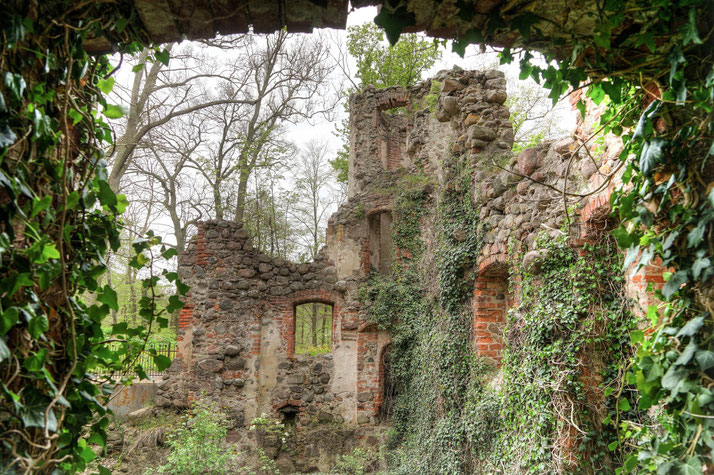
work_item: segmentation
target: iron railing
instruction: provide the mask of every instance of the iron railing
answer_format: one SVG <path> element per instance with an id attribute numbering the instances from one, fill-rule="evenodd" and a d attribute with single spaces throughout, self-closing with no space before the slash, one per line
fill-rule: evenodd
<path id="1" fill-rule="evenodd" d="M 148 377 L 152 378 L 164 375 L 164 371 L 160 371 L 154 362 L 153 357 L 150 350 L 156 350 L 156 354 L 165 356 L 172 360 L 177 356 L 177 348 L 175 342 L 160 342 L 156 343 L 148 342 L 143 352 L 136 358 L 128 372 L 130 374 L 137 375 L 133 368 L 137 365 L 140 365 Z M 98 375 L 106 375 L 111 372 L 106 369 L 94 372 Z M 109 345 L 112 350 L 116 350 L 120 343 L 113 343 Z"/>

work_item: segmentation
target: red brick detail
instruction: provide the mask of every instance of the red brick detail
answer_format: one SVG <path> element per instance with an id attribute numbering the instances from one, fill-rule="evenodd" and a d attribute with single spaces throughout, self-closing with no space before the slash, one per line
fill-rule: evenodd
<path id="1" fill-rule="evenodd" d="M 379 334 L 376 332 L 362 332 L 357 334 L 357 368 L 358 372 L 357 379 L 357 412 L 372 416 L 376 415 L 384 399 L 383 388 L 383 379 L 381 382 L 379 376 L 381 370 L 383 375 L 383 370 L 380 361 L 383 350 L 378 348 L 379 344 Z M 360 401 L 361 394 L 367 394 L 366 401 Z"/>
<path id="2" fill-rule="evenodd" d="M 194 306 L 187 300 L 184 306 L 179 313 L 179 330 L 182 329 L 187 328 L 192 325 L 193 317 Z"/>
<path id="3" fill-rule="evenodd" d="M 500 253 L 488 257 L 482 261 L 479 267 L 478 275 L 474 282 L 473 305 L 473 323 L 474 347 L 478 356 L 493 359 L 499 366 L 502 357 L 503 341 L 503 331 L 505 326 L 507 311 L 511 303 L 508 292 L 508 272 L 505 253 Z"/>
<path id="4" fill-rule="evenodd" d="M 196 265 L 203 266 L 207 265 L 207 260 L 209 256 L 206 246 L 204 234 L 204 230 L 203 226 L 199 226 L 197 231 L 196 242 Z"/>

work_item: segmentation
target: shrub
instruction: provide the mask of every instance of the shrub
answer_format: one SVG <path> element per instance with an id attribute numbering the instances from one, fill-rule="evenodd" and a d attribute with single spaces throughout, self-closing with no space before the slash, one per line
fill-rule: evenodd
<path id="1" fill-rule="evenodd" d="M 172 450 L 168 457 L 168 463 L 158 468 L 159 473 L 180 474 L 217 474 L 230 473 L 229 462 L 231 458 L 230 449 L 220 446 L 227 433 L 229 425 L 226 414 L 219 409 L 216 403 L 203 400 L 193 403 L 192 410 L 193 415 L 186 418 L 177 430 L 168 435 L 168 444 Z"/>

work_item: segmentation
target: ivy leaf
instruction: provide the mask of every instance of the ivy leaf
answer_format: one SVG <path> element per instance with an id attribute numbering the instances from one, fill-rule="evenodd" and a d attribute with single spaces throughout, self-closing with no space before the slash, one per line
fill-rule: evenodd
<path id="1" fill-rule="evenodd" d="M 173 294 L 170 298 L 169 296 L 168 304 L 166 308 L 166 312 L 172 313 L 177 310 L 182 309 L 184 305 L 184 301 L 183 303 L 178 296 L 174 295 Z"/>
<path id="2" fill-rule="evenodd" d="M 668 144 L 667 140 L 660 138 L 655 138 L 645 143 L 640 154 L 640 168 L 644 176 L 650 175 L 655 167 L 661 162 L 664 156 L 663 147 Z"/>
<path id="3" fill-rule="evenodd" d="M 667 390 L 674 391 L 677 387 L 686 377 L 688 373 L 686 369 L 679 366 L 672 365 L 664 375 L 662 378 L 661 383 L 662 387 Z"/>
<path id="4" fill-rule="evenodd" d="M 26 83 L 24 79 L 21 75 L 16 73 L 6 72 L 5 77 L 5 84 L 9 90 L 13 92 L 17 100 L 21 100 L 23 95 L 26 88 Z"/>
<path id="5" fill-rule="evenodd" d="M 701 272 L 705 270 L 710 268 L 711 264 L 710 259 L 705 257 L 700 257 L 693 262 L 692 268 L 693 278 L 698 279 L 701 274 Z"/>
<path id="6" fill-rule="evenodd" d="M 623 411 L 624 412 L 628 411 L 632 408 L 629 402 L 626 398 L 623 398 L 619 400 L 618 405 L 619 410 Z"/>
<path id="7" fill-rule="evenodd" d="M 49 329 L 49 323 L 47 317 L 43 314 L 37 314 L 30 319 L 28 323 L 28 331 L 33 338 L 37 339 L 42 334 Z"/>
<path id="8" fill-rule="evenodd" d="M 695 356 L 695 359 L 699 366 L 702 371 L 706 371 L 713 367 L 714 367 L 714 351 L 706 350 L 698 350 Z"/>
<path id="9" fill-rule="evenodd" d="M 633 244 L 628 248 L 625 259 L 623 263 L 623 270 L 626 270 L 636 259 L 638 255 L 640 250 L 640 246 Z"/>
<path id="10" fill-rule="evenodd" d="M 697 349 L 697 345 L 694 341 L 690 341 L 690 342 L 674 363 L 674 365 L 685 365 L 691 360 L 695 353 Z"/>
<path id="11" fill-rule="evenodd" d="M 588 91 L 588 95 L 593 101 L 597 105 L 601 104 L 605 97 L 605 92 L 600 84 L 592 84 Z"/>
<path id="12" fill-rule="evenodd" d="M 120 118 L 128 114 L 129 110 L 127 106 L 121 105 L 109 104 L 104 109 L 103 113 L 107 118 L 111 119 L 115 119 Z"/>
<path id="13" fill-rule="evenodd" d="M 665 284 L 662 289 L 662 293 L 666 299 L 669 299 L 676 291 L 680 289 L 681 285 L 688 281 L 688 271 L 677 271 Z"/>
<path id="14" fill-rule="evenodd" d="M 103 292 L 98 295 L 98 301 L 106 305 L 110 308 L 114 310 L 118 310 L 118 297 L 116 291 L 106 284 L 103 288 Z"/>
<path id="15" fill-rule="evenodd" d="M 18 322 L 19 318 L 19 313 L 17 307 L 9 307 L 2 313 L 2 317 L 0 320 L 0 335 L 4 335 Z"/>
<path id="16" fill-rule="evenodd" d="M 472 44 L 476 44 L 483 43 L 484 39 L 479 29 L 471 28 L 463 35 L 459 39 L 452 41 L 452 51 L 456 53 L 463 58 L 465 53 L 465 49 L 468 45 Z"/>
<path id="17" fill-rule="evenodd" d="M 399 14 L 390 13 L 387 8 L 382 8 L 374 19 L 375 24 L 383 28 L 389 42 L 392 46 L 395 45 L 398 40 L 401 33 L 405 27 L 414 25 L 415 23 L 414 15 L 405 13 Z"/>
<path id="18" fill-rule="evenodd" d="M 99 183 L 99 194 L 98 194 L 101 204 L 110 207 L 114 207 L 118 204 L 117 196 L 105 180 L 100 180 Z"/>
<path id="19" fill-rule="evenodd" d="M 688 247 L 697 247 L 703 240 L 705 232 L 707 221 L 705 220 L 700 220 L 698 224 L 695 228 L 690 231 L 687 237 Z"/>
<path id="20" fill-rule="evenodd" d="M 684 336 L 692 336 L 698 332 L 703 325 L 705 320 L 705 316 L 703 315 L 690 320 L 684 327 L 682 327 L 676 335 L 677 338 L 680 338 Z"/>
<path id="21" fill-rule="evenodd" d="M 74 126 L 76 125 L 83 120 L 83 116 L 81 112 L 75 109 L 71 109 L 68 111 L 68 115 L 72 120 L 72 125 Z"/>
<path id="22" fill-rule="evenodd" d="M 530 13 L 526 13 L 517 17 L 512 20 L 512 26 L 516 27 L 520 33 L 522 37 L 527 41 L 530 37 L 531 27 L 539 21 L 538 17 Z"/>
<path id="23" fill-rule="evenodd" d="M 145 63 L 141 62 L 143 63 L 138 63 L 138 64 L 132 67 L 132 72 L 136 73 L 137 72 L 141 71 L 144 68 L 145 64 Z"/>
<path id="24" fill-rule="evenodd" d="M 641 330 L 634 330 L 630 332 L 630 338 L 631 342 L 633 345 L 640 342 L 644 341 L 644 332 Z"/>
<path id="25" fill-rule="evenodd" d="M 115 83 L 115 79 L 114 77 L 110 77 L 107 79 L 99 79 L 97 83 L 97 87 L 105 94 L 109 94 L 113 89 Z"/>
<path id="26" fill-rule="evenodd" d="M 171 359 L 168 357 L 164 355 L 157 355 L 153 356 L 153 363 L 157 366 L 158 371 L 163 371 L 170 367 L 171 363 Z"/>
<path id="27" fill-rule="evenodd" d="M 154 55 L 156 59 L 157 60 L 166 66 L 168 66 L 170 58 L 170 54 L 168 50 L 166 49 L 161 50 L 163 51 L 157 51 Z"/>
<path id="28" fill-rule="evenodd" d="M 182 295 L 186 295 L 186 293 L 190 290 L 190 286 L 186 284 L 179 280 L 177 280 L 176 283 L 177 291 Z"/>
<path id="29" fill-rule="evenodd" d="M 31 427 L 35 427 L 44 429 L 45 425 L 45 410 L 46 408 L 44 404 L 35 404 L 33 405 L 26 405 L 21 408 L 20 412 L 23 423 L 26 428 Z M 57 432 L 57 420 L 54 411 L 50 410 L 47 416 L 47 427 L 50 432 Z"/>
<path id="30" fill-rule="evenodd" d="M 11 354 L 11 352 L 5 342 L 4 338 L 0 337 L 0 363 L 6 359 L 10 358 Z"/>
<path id="31" fill-rule="evenodd" d="M 692 7 L 689 11 L 689 22 L 683 24 L 679 29 L 683 36 L 683 45 L 686 46 L 691 43 L 696 44 L 702 44 L 702 41 L 699 35 L 697 26 L 696 9 Z"/>

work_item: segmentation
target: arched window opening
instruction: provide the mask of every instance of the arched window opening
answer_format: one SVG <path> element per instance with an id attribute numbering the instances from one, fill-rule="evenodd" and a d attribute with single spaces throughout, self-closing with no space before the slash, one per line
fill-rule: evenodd
<path id="1" fill-rule="evenodd" d="M 295 306 L 295 354 L 308 354 L 313 355 L 331 352 L 332 332 L 333 306 L 322 302 L 308 302 Z"/>

